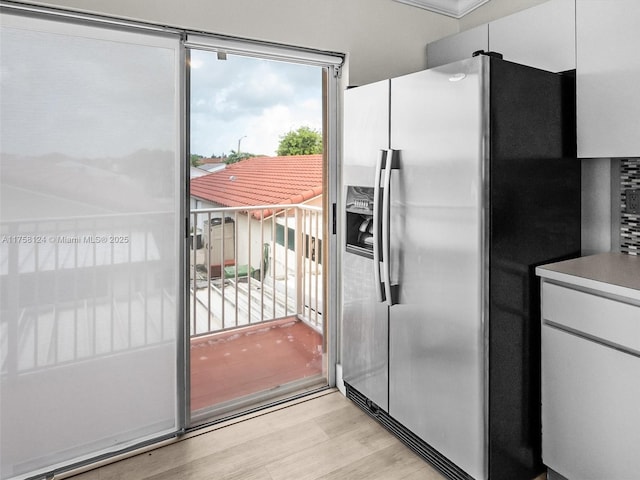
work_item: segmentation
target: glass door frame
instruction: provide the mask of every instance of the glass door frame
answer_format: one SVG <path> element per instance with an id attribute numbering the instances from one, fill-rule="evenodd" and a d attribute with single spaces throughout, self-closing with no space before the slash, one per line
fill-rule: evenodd
<path id="1" fill-rule="evenodd" d="M 185 61 L 184 86 L 185 154 L 185 162 L 189 162 L 190 150 L 190 119 L 189 90 L 191 70 L 190 63 L 190 50 L 201 50 L 227 54 L 322 67 L 323 82 L 323 136 L 324 148 L 323 209 L 325 216 L 323 227 L 323 257 L 329 259 L 324 266 L 324 305 L 328 306 L 324 315 L 324 331 L 323 340 L 326 357 L 327 388 L 336 387 L 336 369 L 338 346 L 338 323 L 339 273 L 337 229 L 338 220 L 336 207 L 339 189 L 339 127 L 338 116 L 340 100 L 340 81 L 345 58 L 342 54 L 212 34 L 199 33 L 195 34 L 188 33 L 183 42 Z M 183 413 L 187 430 L 195 430 L 252 411 L 251 409 L 239 414 L 192 424 L 190 398 L 190 362 L 189 309 L 188 302 L 185 302 L 184 384 L 185 388 L 184 409 Z M 189 298 L 190 293 L 189 270 L 189 246 L 187 241 L 184 247 L 186 277 L 184 287 L 185 298 Z M 189 177 L 185 179 L 186 191 L 185 200 L 187 207 L 190 201 L 189 188 Z M 189 216 L 187 211 L 186 223 L 188 236 Z M 275 400 L 273 404 L 281 403 L 290 399 Z M 266 408 L 271 404 L 258 406 L 255 410 Z"/>

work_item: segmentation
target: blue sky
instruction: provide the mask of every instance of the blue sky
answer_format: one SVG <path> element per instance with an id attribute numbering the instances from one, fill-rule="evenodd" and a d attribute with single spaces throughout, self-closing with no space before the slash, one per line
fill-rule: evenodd
<path id="1" fill-rule="evenodd" d="M 191 55 L 191 152 L 205 156 L 227 154 L 238 148 L 238 140 L 241 139 L 241 151 L 257 154 L 274 155 L 281 135 L 305 125 L 320 131 L 322 124 L 322 68 L 253 58 L 228 55 L 226 60 L 217 60 L 217 53 L 192 50 Z"/>

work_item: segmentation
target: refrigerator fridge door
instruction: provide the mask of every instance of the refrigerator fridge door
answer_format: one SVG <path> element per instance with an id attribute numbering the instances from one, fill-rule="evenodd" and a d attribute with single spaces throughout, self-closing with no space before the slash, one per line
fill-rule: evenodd
<path id="1" fill-rule="evenodd" d="M 388 411 L 388 306 L 379 300 L 379 285 L 375 279 L 373 256 L 359 255 L 345 249 L 343 251 L 343 297 L 342 346 L 341 359 L 344 381 L 362 393 L 383 410 Z M 382 151 L 388 149 L 389 137 L 389 80 L 345 91 L 344 143 L 343 198 L 347 199 L 347 188 L 356 186 L 373 189 L 377 163 Z M 343 231 L 349 229 L 345 204 Z"/>
<path id="2" fill-rule="evenodd" d="M 391 202 L 392 270 L 399 287 L 397 304 L 390 307 L 390 387 L 389 414 L 477 480 L 487 477 L 485 421 L 482 289 L 483 237 L 483 191 L 485 104 L 483 75 L 488 67 L 485 57 L 475 58 L 393 79 L 391 83 L 391 148 L 399 151 L 399 168 L 392 173 Z"/>

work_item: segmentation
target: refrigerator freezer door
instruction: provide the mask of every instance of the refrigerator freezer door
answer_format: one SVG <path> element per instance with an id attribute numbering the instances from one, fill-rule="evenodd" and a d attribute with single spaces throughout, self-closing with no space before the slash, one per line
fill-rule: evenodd
<path id="1" fill-rule="evenodd" d="M 341 359 L 344 380 L 384 410 L 388 411 L 388 306 L 378 299 L 374 268 L 378 268 L 373 259 L 351 253 L 343 250 L 343 297 L 342 346 Z M 343 184 L 373 188 L 377 162 L 381 151 L 388 149 L 389 137 L 389 80 L 348 90 L 345 95 Z"/>
<path id="2" fill-rule="evenodd" d="M 391 148 L 399 150 L 399 169 L 392 174 L 391 201 L 392 268 L 399 284 L 398 304 L 390 307 L 390 388 L 389 411 L 392 416 L 477 480 L 487 478 L 485 429 L 484 370 L 482 311 L 483 231 L 482 227 L 484 135 L 485 114 L 482 78 L 487 58 L 477 57 L 395 79 L 391 83 Z"/>
<path id="3" fill-rule="evenodd" d="M 373 187 L 376 163 L 381 150 L 386 150 L 389 146 L 389 79 L 360 87 L 347 90 L 344 97 L 344 132 L 343 154 L 344 158 L 343 173 L 343 184 Z"/>
<path id="4" fill-rule="evenodd" d="M 343 264 L 343 342 L 342 363 L 344 381 L 363 394 L 384 411 L 388 411 L 388 308 L 385 303 L 377 301 L 374 278 L 370 272 L 373 264 L 372 259 L 345 252 Z"/>

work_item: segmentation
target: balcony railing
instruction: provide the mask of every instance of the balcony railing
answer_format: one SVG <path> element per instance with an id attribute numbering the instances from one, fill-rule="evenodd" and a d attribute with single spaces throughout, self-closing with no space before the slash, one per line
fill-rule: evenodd
<path id="1" fill-rule="evenodd" d="M 286 204 L 249 207 L 199 209 L 191 211 L 190 269 L 191 273 L 190 332 L 192 338 L 238 327 L 262 323 L 273 320 L 294 317 L 305 322 L 322 333 L 323 280 L 322 275 L 322 211 L 319 207 Z"/>
<path id="2" fill-rule="evenodd" d="M 175 318 L 177 310 L 175 278 L 167 264 L 176 257 L 177 237 L 164 234 L 176 217 L 170 212 L 148 212 L 141 214 L 113 214 L 77 217 L 3 221 L 0 230 L 0 375 L 24 373 L 175 342 L 176 334 Z"/>
<path id="3" fill-rule="evenodd" d="M 108 215 L 40 220 L 3 221 L 0 231 L 0 279 L 2 299 L 0 303 L 0 375 L 23 373 L 175 341 L 176 304 L 174 278 L 162 259 L 176 258 L 177 237 L 163 235 L 174 216 L 161 212 L 132 215 Z M 321 333 L 323 292 L 321 246 L 322 221 L 320 208 L 299 205 L 195 210 L 190 214 L 195 229 L 190 250 L 190 333 L 193 337 L 276 319 L 297 317 Z M 119 241 L 101 241 L 112 237 Z"/>

